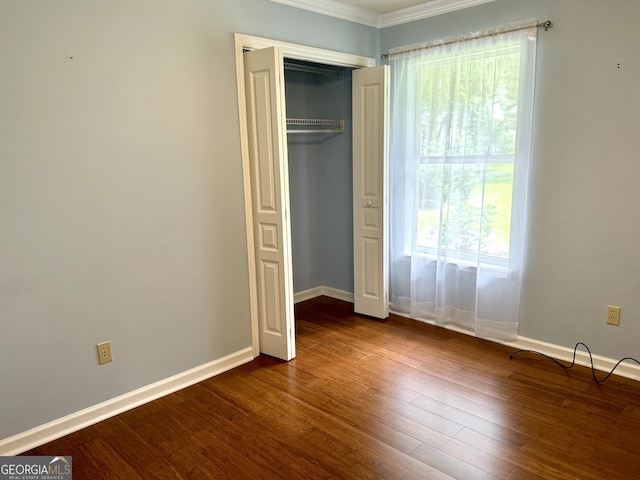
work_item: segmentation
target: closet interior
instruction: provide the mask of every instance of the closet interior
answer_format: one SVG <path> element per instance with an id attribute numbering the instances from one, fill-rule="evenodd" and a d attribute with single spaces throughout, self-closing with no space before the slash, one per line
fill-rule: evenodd
<path id="1" fill-rule="evenodd" d="M 352 125 L 352 89 L 351 74 L 353 69 L 285 59 L 285 96 L 287 123 L 287 135 L 294 294 L 322 286 L 353 293 L 353 248 Z"/>

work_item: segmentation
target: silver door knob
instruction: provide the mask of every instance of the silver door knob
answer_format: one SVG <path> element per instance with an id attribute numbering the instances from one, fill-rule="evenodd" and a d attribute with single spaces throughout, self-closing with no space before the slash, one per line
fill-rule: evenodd
<path id="1" fill-rule="evenodd" d="M 373 203 L 370 199 L 368 202 L 367 200 L 367 207 L 371 207 Z"/>

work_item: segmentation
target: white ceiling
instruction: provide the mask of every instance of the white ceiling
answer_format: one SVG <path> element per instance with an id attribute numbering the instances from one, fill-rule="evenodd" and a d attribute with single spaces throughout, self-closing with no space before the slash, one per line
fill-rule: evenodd
<path id="1" fill-rule="evenodd" d="M 431 3 L 435 0 L 339 0 L 339 3 L 347 4 L 362 8 L 381 14 L 392 12 L 404 8 L 427 3 Z"/>
<path id="2" fill-rule="evenodd" d="M 385 27 L 417 20 L 484 3 L 490 2 L 495 0 L 272 0 L 272 1 L 363 24 L 378 27 Z"/>

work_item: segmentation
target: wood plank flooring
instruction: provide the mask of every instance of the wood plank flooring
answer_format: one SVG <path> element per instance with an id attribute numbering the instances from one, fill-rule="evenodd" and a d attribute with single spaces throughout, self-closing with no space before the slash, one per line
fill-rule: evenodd
<path id="1" fill-rule="evenodd" d="M 396 316 L 382 322 L 355 316 L 349 303 L 322 297 L 296 305 L 297 359 L 287 363 L 263 356 L 248 364 L 38 448 L 28 455 L 73 455 L 74 479 L 207 479 L 211 478 L 354 479 L 474 479 L 537 480 L 541 479 L 624 480 L 640 478 L 640 383 L 614 376 L 604 384 L 595 384 L 588 369 L 579 367 L 567 372 L 544 358 L 524 355 L 509 360 L 512 349 Z"/>

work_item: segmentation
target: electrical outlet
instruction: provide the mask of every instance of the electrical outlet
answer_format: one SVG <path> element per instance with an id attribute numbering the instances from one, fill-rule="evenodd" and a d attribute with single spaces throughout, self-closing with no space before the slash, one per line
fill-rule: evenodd
<path id="1" fill-rule="evenodd" d="M 96 345 L 97 347 L 99 364 L 101 365 L 105 363 L 113 361 L 112 355 L 111 344 L 110 340 Z"/>
<path id="2" fill-rule="evenodd" d="M 606 323 L 612 325 L 619 326 L 620 322 L 620 307 L 614 306 L 609 306 L 611 305 L 607 306 L 607 310 Z"/>

